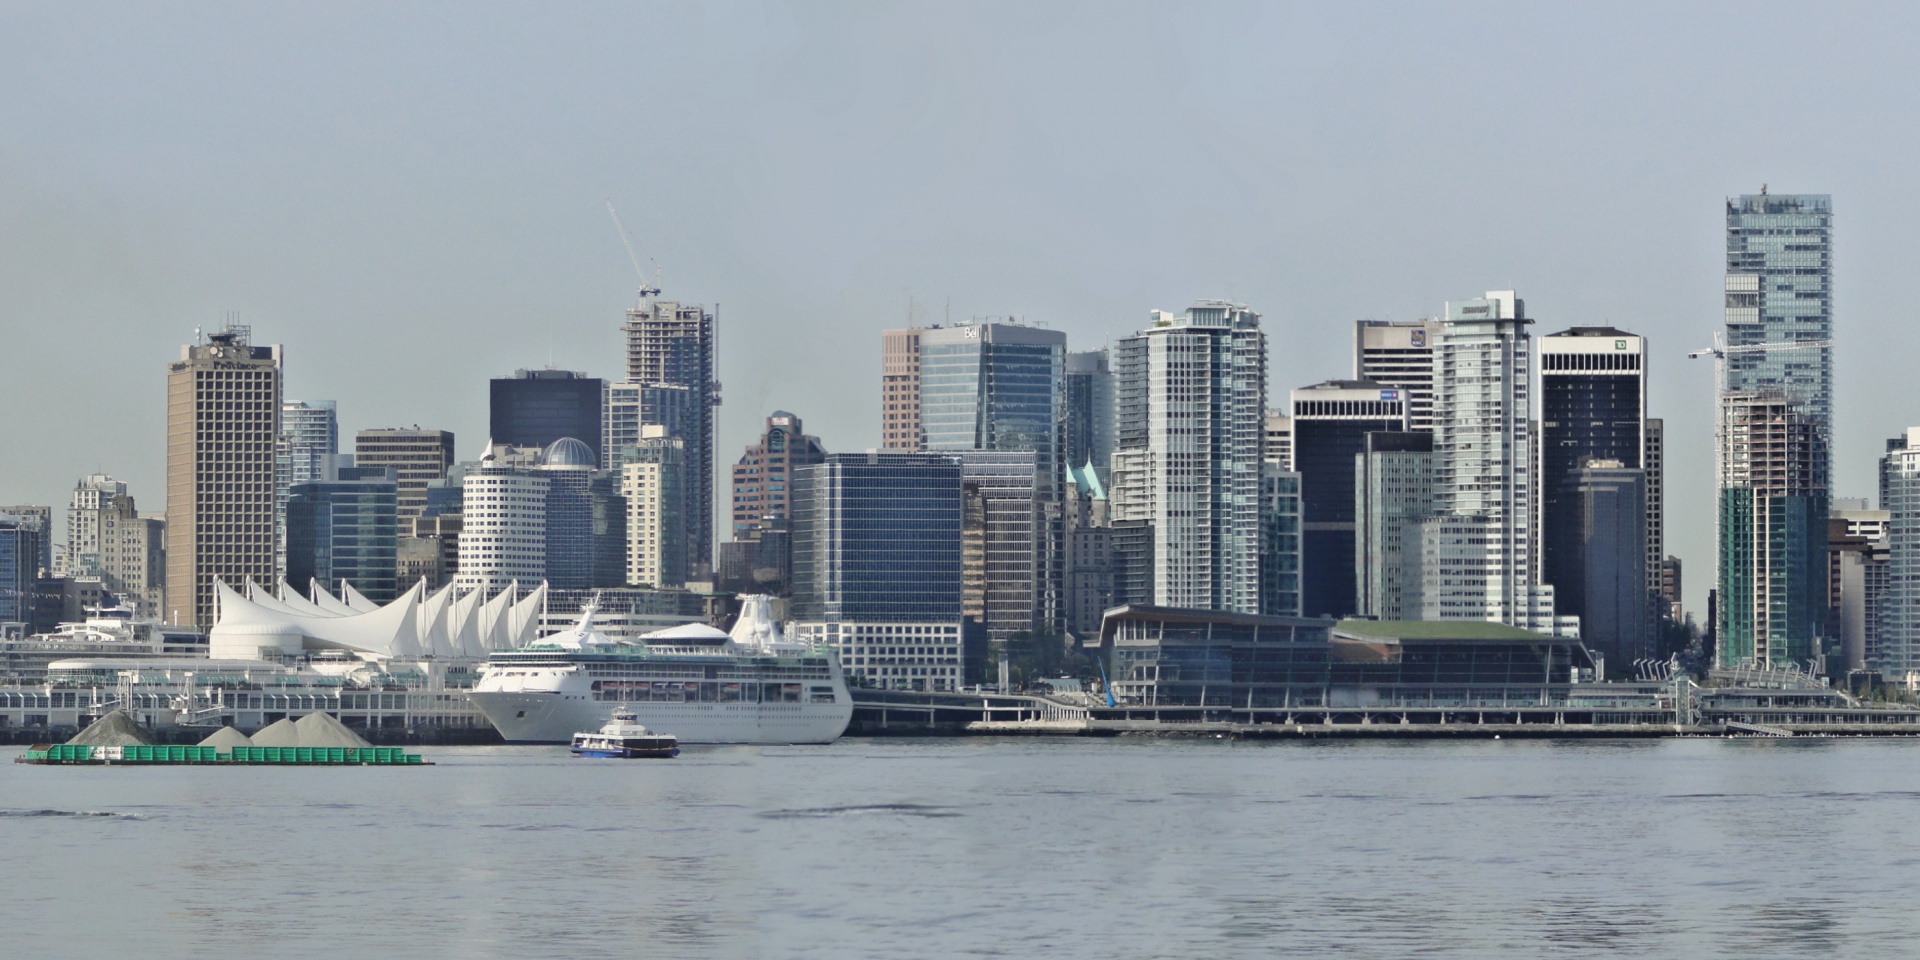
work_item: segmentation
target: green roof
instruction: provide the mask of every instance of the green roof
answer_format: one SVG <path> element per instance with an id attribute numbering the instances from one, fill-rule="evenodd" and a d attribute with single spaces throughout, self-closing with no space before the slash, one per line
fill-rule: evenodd
<path id="1" fill-rule="evenodd" d="M 1495 622 L 1453 621 L 1382 621 L 1358 619 L 1342 619 L 1332 629 L 1335 634 L 1360 638 L 1401 640 L 1416 639 L 1445 640 L 1554 640 L 1549 636 Z"/>
<path id="2" fill-rule="evenodd" d="M 1068 480 L 1076 485 L 1080 491 L 1091 499 L 1102 500 L 1107 499 L 1107 495 L 1098 478 L 1093 464 L 1090 459 L 1086 466 L 1079 468 L 1068 467 Z"/>

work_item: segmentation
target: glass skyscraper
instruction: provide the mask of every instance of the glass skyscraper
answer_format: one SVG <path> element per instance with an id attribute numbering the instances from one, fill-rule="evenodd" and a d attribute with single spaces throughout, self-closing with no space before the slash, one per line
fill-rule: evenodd
<path id="1" fill-rule="evenodd" d="M 321 478 L 292 486 L 287 503 L 287 582 L 302 592 L 315 580 L 331 592 L 344 580 L 375 603 L 391 603 L 400 593 L 397 577 L 397 488 L 392 467 L 340 467 Z"/>
<path id="2" fill-rule="evenodd" d="M 1732 392 L 1777 390 L 1802 409 L 1802 414 L 1821 429 L 1830 446 L 1832 417 L 1832 346 L 1783 349 L 1777 345 L 1805 341 L 1829 341 L 1832 336 L 1832 208 L 1830 195 L 1770 195 L 1763 190 L 1760 195 L 1743 195 L 1726 203 L 1726 236 L 1725 321 L 1726 327 L 1725 390 Z"/>

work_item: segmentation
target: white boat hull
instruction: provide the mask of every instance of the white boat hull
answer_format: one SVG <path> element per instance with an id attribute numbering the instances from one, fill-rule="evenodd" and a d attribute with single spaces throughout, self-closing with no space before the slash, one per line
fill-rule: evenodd
<path id="1" fill-rule="evenodd" d="M 839 738 L 851 720 L 852 701 L 843 694 L 833 703 L 627 703 L 639 724 L 676 737 L 681 744 L 826 744 Z M 604 724 L 616 704 L 595 700 L 585 693 L 480 691 L 469 693 L 474 703 L 509 743 L 570 743 L 576 731 L 597 729 Z"/>

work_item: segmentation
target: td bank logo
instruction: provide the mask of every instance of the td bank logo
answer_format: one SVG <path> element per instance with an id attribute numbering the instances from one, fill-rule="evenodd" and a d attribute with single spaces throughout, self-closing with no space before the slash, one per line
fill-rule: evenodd
<path id="1" fill-rule="evenodd" d="M 1614 345 L 1616 350 L 1627 350 L 1627 341 L 1623 339 L 1617 339 Z"/>

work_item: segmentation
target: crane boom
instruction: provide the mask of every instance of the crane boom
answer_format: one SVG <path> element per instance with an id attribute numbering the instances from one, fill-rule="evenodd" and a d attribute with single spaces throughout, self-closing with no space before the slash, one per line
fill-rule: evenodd
<path id="1" fill-rule="evenodd" d="M 629 231 L 625 228 L 609 198 L 604 202 L 614 223 L 639 281 L 639 299 L 643 304 L 647 297 L 659 294 L 660 290 L 656 284 L 650 284 L 644 270 L 639 263 L 637 254 L 631 242 Z M 658 261 L 652 261 L 658 274 Z"/>

